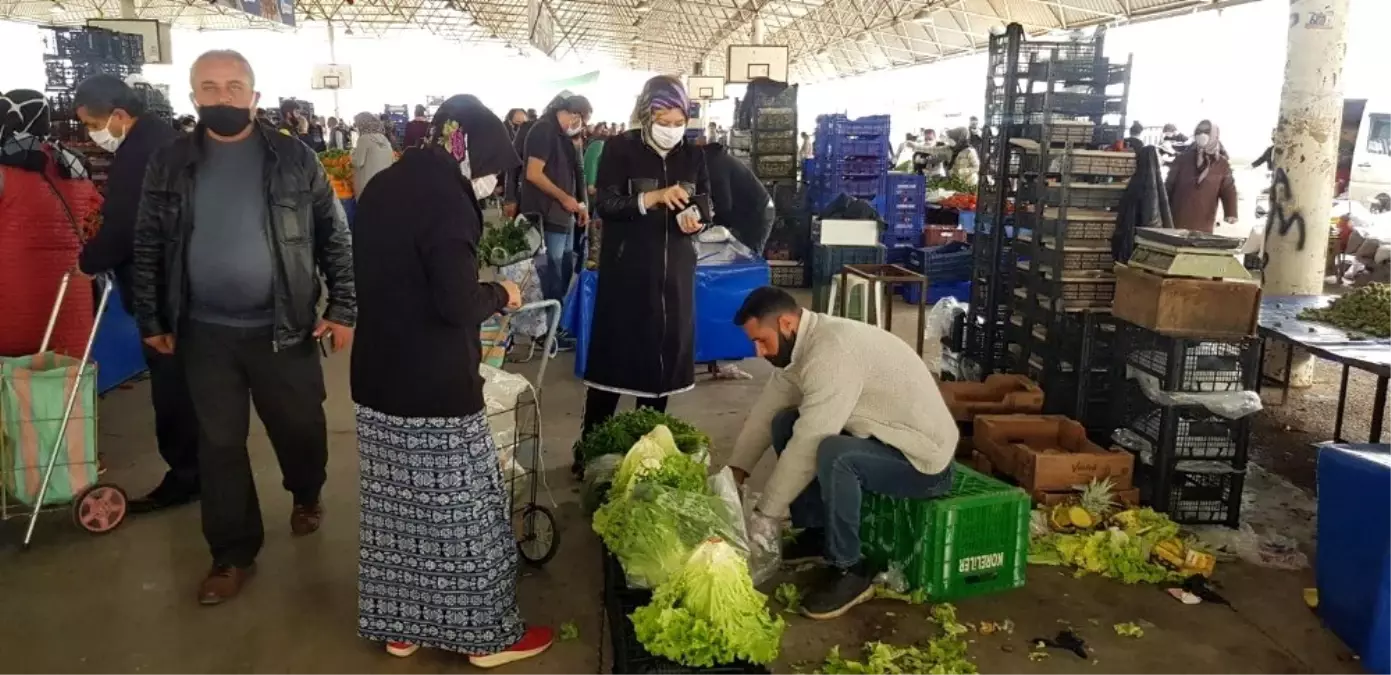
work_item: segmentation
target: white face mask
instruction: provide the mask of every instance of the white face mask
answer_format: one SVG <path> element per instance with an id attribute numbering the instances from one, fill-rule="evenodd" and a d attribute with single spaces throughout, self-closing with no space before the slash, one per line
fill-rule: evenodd
<path id="1" fill-rule="evenodd" d="M 125 137 L 117 138 L 109 132 L 111 120 L 108 120 L 106 127 L 100 130 L 89 131 L 89 136 L 92 141 L 107 152 L 115 153 Z"/>
<path id="2" fill-rule="evenodd" d="M 1210 140 L 1210 135 L 1206 134 L 1194 134 L 1193 142 L 1196 147 L 1206 147 Z"/>
<path id="3" fill-rule="evenodd" d="M 661 150 L 671 150 L 685 137 L 685 127 L 671 127 L 653 124 L 650 129 L 650 133 L 653 143 Z"/>
<path id="4" fill-rule="evenodd" d="M 497 183 L 497 175 L 488 175 L 472 180 L 472 183 L 476 197 L 480 200 L 492 196 L 495 190 Z"/>

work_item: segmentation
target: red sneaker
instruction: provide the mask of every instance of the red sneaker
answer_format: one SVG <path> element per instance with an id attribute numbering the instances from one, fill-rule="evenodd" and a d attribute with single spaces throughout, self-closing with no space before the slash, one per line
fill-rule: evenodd
<path id="1" fill-rule="evenodd" d="M 521 639 L 506 650 L 492 654 L 469 657 L 471 664 L 478 668 L 489 669 L 524 660 L 539 655 L 552 646 L 555 634 L 551 628 L 540 626 L 532 626 L 527 628 Z"/>
<path id="2" fill-rule="evenodd" d="M 419 645 L 406 642 L 387 641 L 386 646 L 386 650 L 390 655 L 403 658 L 411 656 L 419 649 Z"/>

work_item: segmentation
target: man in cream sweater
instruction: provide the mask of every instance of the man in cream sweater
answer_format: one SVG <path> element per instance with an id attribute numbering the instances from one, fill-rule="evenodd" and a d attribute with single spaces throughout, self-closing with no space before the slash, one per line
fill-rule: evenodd
<path id="1" fill-rule="evenodd" d="M 763 287 L 750 294 L 734 318 L 756 345 L 757 353 L 777 367 L 741 430 L 728 464 L 741 484 L 771 445 L 779 458 L 755 510 L 752 537 L 778 537 L 782 521 L 790 516 L 793 526 L 804 530 L 785 553 L 786 560 L 823 556 L 835 573 L 805 597 L 803 613 L 814 619 L 833 619 L 873 596 L 872 571 L 867 568 L 860 555 L 860 512 L 863 490 L 898 498 L 925 499 L 945 495 L 952 488 L 951 462 L 960 434 L 931 373 L 918 355 L 902 339 L 871 325 L 801 309 L 788 293 L 775 287 Z"/>

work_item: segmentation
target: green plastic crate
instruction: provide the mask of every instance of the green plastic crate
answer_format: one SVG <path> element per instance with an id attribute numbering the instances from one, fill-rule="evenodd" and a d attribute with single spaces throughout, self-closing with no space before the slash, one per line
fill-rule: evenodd
<path id="1" fill-rule="evenodd" d="M 896 499 L 867 492 L 863 493 L 861 535 L 863 555 L 878 569 L 901 568 L 912 590 L 924 589 L 929 600 L 945 601 L 1023 587 L 1028 551 L 1031 499 L 1023 491 L 955 463 L 951 495 L 935 500 Z"/>

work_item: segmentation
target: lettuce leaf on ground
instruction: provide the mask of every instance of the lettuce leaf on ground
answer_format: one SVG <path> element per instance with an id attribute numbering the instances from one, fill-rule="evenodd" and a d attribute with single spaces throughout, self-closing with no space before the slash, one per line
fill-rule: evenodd
<path id="1" fill-rule="evenodd" d="M 700 544 L 674 577 L 656 588 L 651 603 L 638 609 L 631 615 L 637 638 L 649 653 L 692 667 L 708 667 L 742 661 L 758 664 L 768 664 L 776 659 L 786 625 L 782 618 L 773 616 L 766 607 L 767 597 L 755 589 L 746 563 L 740 553 L 722 540 L 714 538 Z"/>
<path id="2" fill-rule="evenodd" d="M 943 675 L 960 673 L 973 674 L 979 671 L 969 656 L 967 642 L 960 636 L 968 629 L 956 620 L 955 607 L 949 604 L 934 605 L 931 613 L 933 621 L 942 627 L 943 633 L 919 645 L 899 646 L 881 642 L 870 642 L 863 646 L 863 662 L 842 657 L 838 646 L 832 648 L 818 672 L 828 675 L 915 674 Z"/>

